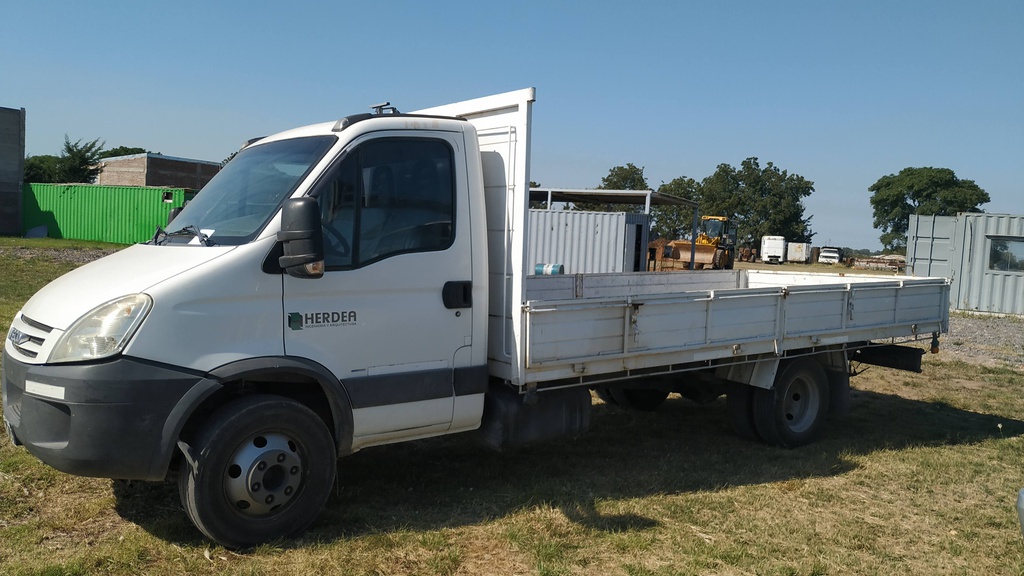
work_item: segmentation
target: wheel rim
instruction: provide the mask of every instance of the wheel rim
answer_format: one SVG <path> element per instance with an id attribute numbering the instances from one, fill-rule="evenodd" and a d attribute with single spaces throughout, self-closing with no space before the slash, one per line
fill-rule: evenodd
<path id="1" fill-rule="evenodd" d="M 297 443 L 284 434 L 277 433 L 255 434 L 237 448 L 229 460 L 224 477 L 226 494 L 235 509 L 248 516 L 264 516 L 275 512 L 290 502 L 301 490 L 303 474 L 303 463 L 298 451 Z"/>
<path id="2" fill-rule="evenodd" d="M 817 420 L 820 401 L 819 395 L 820 391 L 808 377 L 798 377 L 793 379 L 783 391 L 782 414 L 786 426 L 794 433 L 802 433 L 809 429 Z"/>

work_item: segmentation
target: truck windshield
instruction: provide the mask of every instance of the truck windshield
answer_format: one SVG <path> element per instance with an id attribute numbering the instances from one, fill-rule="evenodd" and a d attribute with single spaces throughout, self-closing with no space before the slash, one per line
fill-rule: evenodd
<path id="1" fill-rule="evenodd" d="M 238 245 L 247 243 L 257 235 L 304 178 L 336 141 L 335 136 L 319 136 L 283 140 L 249 147 L 238 153 L 195 197 L 168 226 L 165 234 L 154 238 L 155 242 L 201 243 L 205 245 Z"/>

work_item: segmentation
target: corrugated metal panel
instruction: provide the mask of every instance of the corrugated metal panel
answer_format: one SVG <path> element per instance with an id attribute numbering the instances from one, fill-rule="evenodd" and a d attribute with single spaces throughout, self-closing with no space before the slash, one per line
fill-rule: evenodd
<path id="1" fill-rule="evenodd" d="M 116 186 L 101 186 L 82 184 L 38 184 L 26 183 L 23 187 L 23 222 L 26 231 L 39 226 L 46 226 L 49 237 L 99 241 L 128 244 L 145 241 L 152 237 L 157 227 L 166 225 L 169 212 L 174 207 L 181 206 L 195 194 L 182 188 L 163 188 Z"/>
<path id="2" fill-rule="evenodd" d="M 953 278 L 954 241 L 956 218 L 951 216 L 935 216 L 911 215 L 908 230 L 907 259 L 907 275 Z"/>
<path id="3" fill-rule="evenodd" d="M 1018 258 L 1024 257 L 1024 215 L 960 213 L 958 217 L 958 233 L 962 233 L 962 269 L 959 275 L 959 290 L 955 290 L 955 306 L 960 309 L 1012 314 L 1024 314 L 1024 270 L 1020 269 Z M 1012 265 L 1001 264 L 1005 269 L 997 269 L 1001 265 L 993 263 L 993 249 L 1009 248 L 1013 261 Z"/>
<path id="4" fill-rule="evenodd" d="M 626 214 L 601 212 L 530 210 L 529 219 L 528 265 L 531 270 L 537 264 L 564 264 L 566 274 L 622 272 L 625 252 Z"/>

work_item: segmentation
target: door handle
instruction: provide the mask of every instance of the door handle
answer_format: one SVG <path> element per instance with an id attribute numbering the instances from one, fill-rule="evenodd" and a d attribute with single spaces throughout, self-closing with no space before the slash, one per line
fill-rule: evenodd
<path id="1" fill-rule="evenodd" d="M 472 308 L 472 281 L 449 281 L 444 284 L 442 291 L 442 298 L 444 305 L 447 309 Z"/>

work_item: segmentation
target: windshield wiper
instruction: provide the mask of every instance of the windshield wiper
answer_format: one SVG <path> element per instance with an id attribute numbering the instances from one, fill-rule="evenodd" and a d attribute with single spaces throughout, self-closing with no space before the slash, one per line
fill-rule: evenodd
<path id="1" fill-rule="evenodd" d="M 153 237 L 150 241 L 155 245 L 161 245 L 170 238 L 177 237 L 189 236 L 197 238 L 199 243 L 204 246 L 210 246 L 213 244 L 208 235 L 204 233 L 195 225 L 188 225 L 180 229 L 169 233 L 158 227 Z"/>

